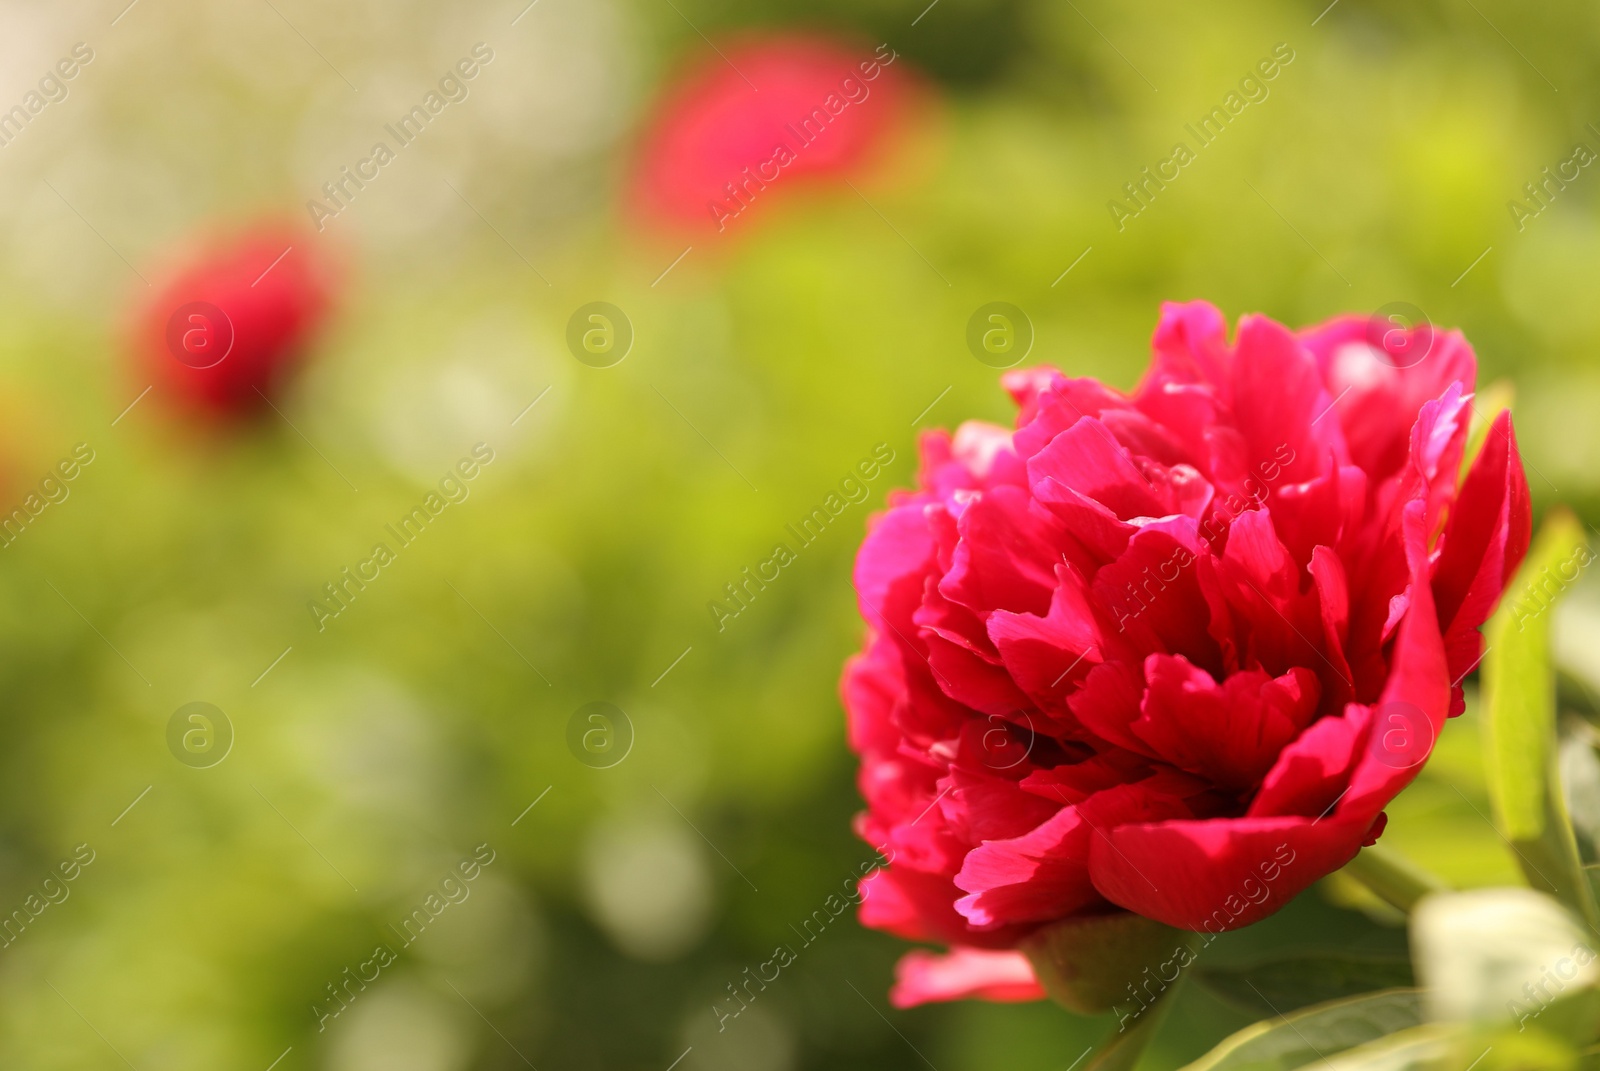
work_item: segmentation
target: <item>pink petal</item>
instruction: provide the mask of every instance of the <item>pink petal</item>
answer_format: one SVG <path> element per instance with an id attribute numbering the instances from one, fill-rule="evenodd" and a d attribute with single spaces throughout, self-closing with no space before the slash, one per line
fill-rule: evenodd
<path id="1" fill-rule="evenodd" d="M 951 905 L 960 892 L 945 875 L 913 870 L 897 865 L 875 870 L 860 882 L 858 888 L 863 898 L 858 909 L 858 918 L 862 926 L 883 930 L 909 940 L 937 941 L 986 948 L 1008 948 L 1022 938 L 1030 927 L 1003 927 L 984 933 L 973 931 Z"/>
<path id="2" fill-rule="evenodd" d="M 1441 538 L 1439 555 L 1433 576 L 1433 588 L 1450 658 L 1449 672 L 1453 682 L 1471 668 L 1478 654 L 1477 628 L 1487 619 L 1526 553 L 1532 533 L 1528 485 L 1520 461 L 1509 410 L 1498 415 L 1464 483 Z"/>
<path id="3" fill-rule="evenodd" d="M 1121 784 L 1092 795 L 1081 803 L 1065 807 L 1030 832 L 1015 838 L 987 841 L 968 854 L 954 883 L 971 894 L 956 902 L 956 908 L 977 931 L 1009 924 L 1040 922 L 1073 914 L 1102 902 L 1088 875 L 1089 846 L 1108 829 L 1123 822 L 1191 815 L 1181 796 L 1200 787 L 1198 781 L 1178 775 L 1162 774 L 1134 784 Z"/>
<path id="4" fill-rule="evenodd" d="M 1210 630 L 1214 610 L 1202 589 L 1200 578 L 1211 557 L 1210 547 L 1197 535 L 1197 526 L 1187 517 L 1148 523 L 1130 540 L 1127 551 L 1115 562 L 1101 569 L 1092 582 L 1095 596 L 1116 617 L 1112 625 L 1118 635 L 1140 652 L 1182 653 L 1196 664 L 1220 669 L 1221 651 Z"/>
<path id="5" fill-rule="evenodd" d="M 1368 709 L 1354 704 L 1346 714 L 1323 717 L 1314 723 L 1281 752 L 1250 806 L 1248 814 L 1253 817 L 1278 817 L 1297 816 L 1315 819 L 1323 817 L 1345 794 L 1350 772 L 1358 757 L 1358 750 L 1367 738 Z"/>
<path id="6" fill-rule="evenodd" d="M 1120 519 L 1163 516 L 1167 511 L 1153 493 L 1149 482 L 1103 422 L 1093 418 L 1085 418 L 1057 436 L 1027 463 L 1030 486 L 1050 481 L 1075 491 L 1106 506 Z"/>
<path id="7" fill-rule="evenodd" d="M 1229 675 L 1220 686 L 1210 675 L 1180 657 L 1155 654 L 1145 661 L 1147 685 L 1139 717 L 1130 730 L 1150 747 L 1153 754 L 1179 768 L 1205 777 L 1222 787 L 1238 790 L 1255 787 L 1272 767 L 1280 751 L 1301 732 L 1314 715 L 1321 692 L 1315 674 L 1300 666 L 1275 679 L 1256 669 Z"/>
<path id="8" fill-rule="evenodd" d="M 1065 699 L 1091 669 L 1107 657 L 1100 623 L 1086 585 L 1078 571 L 1063 563 L 1056 567 L 1056 584 L 1048 613 L 1043 616 L 996 611 L 989 619 L 988 631 L 1012 680 L 1042 708 L 1056 712 L 1065 712 Z"/>
<path id="9" fill-rule="evenodd" d="M 1407 458 L 1409 426 L 1423 402 L 1439 396 L 1450 382 L 1460 381 L 1470 390 L 1476 376 L 1476 362 L 1471 348 L 1460 334 L 1426 325 L 1400 331 L 1394 323 L 1347 315 L 1301 333 L 1300 340 L 1315 356 L 1330 394 L 1341 399 L 1328 420 L 1337 420 L 1349 444 L 1351 459 L 1377 482 L 1399 470 Z"/>
<path id="10" fill-rule="evenodd" d="M 1334 403 L 1325 389 L 1314 358 L 1286 328 L 1262 316 L 1246 316 L 1240 319 L 1236 343 L 1236 357 L 1231 370 L 1232 403 L 1235 420 L 1248 445 L 1250 463 L 1256 471 L 1264 464 L 1281 464 L 1285 482 L 1308 480 L 1323 472 L 1331 453 L 1336 461 L 1348 460 L 1342 434 L 1336 420 L 1316 419 Z"/>
<path id="11" fill-rule="evenodd" d="M 1090 870 L 1096 889 L 1112 903 L 1181 929 L 1214 933 L 1245 926 L 1279 910 L 1312 883 L 1346 864 L 1358 852 L 1371 822 L 1353 822 L 1332 816 L 1320 822 L 1302 817 L 1187 820 L 1121 825 L 1090 843 Z"/>
<path id="12" fill-rule="evenodd" d="M 1377 704 L 1369 733 L 1388 732 L 1398 719 L 1410 736 L 1402 753 L 1390 752 L 1377 739 L 1365 750 L 1350 782 L 1350 789 L 1335 813 L 1371 819 L 1415 778 L 1444 725 L 1450 705 L 1451 685 L 1443 644 L 1428 577 L 1428 555 L 1426 547 L 1425 503 L 1419 498 L 1405 508 L 1403 528 L 1408 564 L 1411 572 L 1410 605 L 1399 630 L 1390 677 Z"/>
<path id="13" fill-rule="evenodd" d="M 896 965 L 896 980 L 889 999 L 896 1008 L 910 1008 L 924 1003 L 976 998 L 1001 1002 L 1012 1002 L 1044 999 L 1046 994 L 1038 982 L 1026 957 L 1021 952 L 984 950 L 957 946 L 944 956 L 923 951 L 908 952 Z"/>
<path id="14" fill-rule="evenodd" d="M 973 498 L 957 522 L 960 540 L 955 549 L 950 569 L 938 586 L 944 597 L 979 612 L 1001 609 L 1042 614 L 1047 611 L 1054 582 L 1054 565 L 1060 558 L 1046 538 L 1050 528 L 1029 511 L 1028 493 L 1018 488 L 1001 485 Z"/>
<path id="15" fill-rule="evenodd" d="M 1100 417 L 1104 412 L 1128 407 L 1128 399 L 1118 392 L 1089 378 L 1069 379 L 1064 377 L 1052 382 L 1045 393 L 1039 395 L 1036 413 L 1019 415 L 1018 429 L 1013 439 L 1019 457 L 1028 460 L 1062 432 L 1074 426 L 1082 419 Z"/>
<path id="16" fill-rule="evenodd" d="M 1194 301 L 1186 303 L 1163 302 L 1160 320 L 1154 334 L 1152 343 L 1156 359 L 1146 381 L 1176 380 L 1183 383 L 1206 382 L 1220 385 L 1226 381 L 1228 359 L 1225 318 L 1216 307 L 1204 301 Z"/>

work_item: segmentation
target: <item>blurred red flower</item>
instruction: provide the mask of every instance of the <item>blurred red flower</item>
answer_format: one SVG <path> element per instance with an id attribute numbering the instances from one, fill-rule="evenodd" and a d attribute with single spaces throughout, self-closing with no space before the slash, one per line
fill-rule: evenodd
<path id="1" fill-rule="evenodd" d="M 883 158 L 892 134 L 904 126 L 918 89 L 903 60 L 888 45 L 866 50 L 821 37 L 792 35 L 728 42 L 666 91 L 645 124 L 632 179 L 631 196 L 636 213 L 659 228 L 718 233 L 752 206 L 774 198 L 778 190 L 801 186 L 804 180 L 857 177 Z"/>
<path id="2" fill-rule="evenodd" d="M 920 490 L 895 494 L 863 543 L 854 572 L 861 610 L 870 627 L 866 650 L 849 662 L 841 685 L 866 803 L 857 830 L 889 860 L 863 882 L 862 923 L 956 949 L 948 962 L 917 953 L 902 968 L 895 1001 L 1027 996 L 1028 960 L 1012 949 L 1055 921 L 1128 911 L 1182 929 L 1215 933 L 1263 919 L 1381 835 L 1386 804 L 1417 775 L 1446 720 L 1462 708 L 1460 681 L 1478 661 L 1484 623 L 1529 545 L 1529 496 L 1508 413 L 1499 414 L 1466 478 L 1459 483 L 1477 365 L 1461 334 L 1349 316 L 1297 334 L 1262 316 L 1244 317 L 1230 343 L 1221 313 L 1199 302 L 1166 307 L 1154 338 L 1155 362 L 1132 396 L 1046 368 L 1008 373 L 1003 381 L 1021 409 L 1015 432 L 978 422 L 923 437 Z"/>
<path id="3" fill-rule="evenodd" d="M 138 312 L 134 344 L 142 374 L 154 377 L 160 390 L 187 408 L 219 417 L 240 417 L 266 407 L 263 395 L 270 396 L 302 360 L 313 337 L 328 313 L 333 293 L 332 271 L 313 246 L 313 238 L 291 226 L 265 222 L 231 237 L 210 241 L 172 276 Z"/>

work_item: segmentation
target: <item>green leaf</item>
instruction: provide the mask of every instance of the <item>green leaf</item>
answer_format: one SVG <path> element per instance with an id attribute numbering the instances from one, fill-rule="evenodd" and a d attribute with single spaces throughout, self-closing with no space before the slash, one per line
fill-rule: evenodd
<path id="1" fill-rule="evenodd" d="M 1389 990 L 1322 1004 L 1252 1025 L 1230 1036 L 1200 1060 L 1186 1066 L 1185 1071 L 1290 1071 L 1422 1023 L 1420 991 L 1410 988 Z"/>
<path id="2" fill-rule="evenodd" d="M 1286 1013 L 1311 1005 L 1385 989 L 1414 986 L 1414 977 L 1409 961 L 1402 958 L 1376 958 L 1318 954 L 1265 962 L 1245 968 L 1200 967 L 1196 976 L 1201 983 L 1221 997 L 1249 1011 L 1263 1015 Z"/>
<path id="3" fill-rule="evenodd" d="M 1556 571 L 1583 543 L 1582 529 L 1569 513 L 1552 514 L 1487 626 L 1484 665 L 1487 710 L 1486 757 L 1492 799 L 1502 832 L 1513 840 L 1532 841 L 1542 836 L 1547 815 L 1548 779 L 1555 736 L 1555 697 L 1549 638 L 1550 608 L 1565 586 Z"/>
<path id="4" fill-rule="evenodd" d="M 1592 924 L 1600 924 L 1600 911 L 1581 865 L 1557 770 L 1556 697 L 1549 636 L 1552 606 L 1592 558 L 1581 525 L 1568 512 L 1552 511 L 1519 573 L 1487 626 L 1484 664 L 1486 769 L 1497 825 L 1516 852 L 1530 886 L 1547 891 L 1579 911 Z"/>
<path id="5" fill-rule="evenodd" d="M 1442 1061 L 1453 1053 L 1465 1032 L 1458 1026 L 1446 1024 L 1427 1024 L 1398 1032 L 1333 1056 L 1319 1065 L 1325 1071 L 1423 1071 L 1440 1067 Z"/>
<path id="6" fill-rule="evenodd" d="M 1522 1026 L 1525 1021 L 1536 1021 L 1559 1034 L 1568 1034 L 1572 1012 L 1555 1010 L 1561 998 L 1576 997 L 1600 983 L 1600 963 L 1589 946 L 1589 934 L 1575 915 L 1548 895 L 1521 887 L 1483 889 L 1427 897 L 1412 915 L 1411 937 L 1418 974 L 1426 986 L 1428 1018 L 1439 1021 Z"/>

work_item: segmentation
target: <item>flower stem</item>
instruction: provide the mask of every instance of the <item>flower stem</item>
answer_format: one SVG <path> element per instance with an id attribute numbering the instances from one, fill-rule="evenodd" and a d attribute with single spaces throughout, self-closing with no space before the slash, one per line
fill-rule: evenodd
<path id="1" fill-rule="evenodd" d="M 1385 902 L 1408 914 L 1420 899 L 1429 893 L 1448 891 L 1450 887 L 1440 879 L 1394 851 L 1381 845 L 1373 845 L 1361 849 L 1358 855 L 1341 872 L 1357 881 Z"/>

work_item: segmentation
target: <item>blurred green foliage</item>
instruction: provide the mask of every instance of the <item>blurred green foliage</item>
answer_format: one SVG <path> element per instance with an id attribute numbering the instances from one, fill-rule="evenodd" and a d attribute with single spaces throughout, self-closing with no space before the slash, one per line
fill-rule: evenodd
<path id="1" fill-rule="evenodd" d="M 711 1008 L 869 857 L 849 831 L 857 801 L 835 688 L 840 663 L 860 642 L 848 571 L 867 513 L 912 478 L 917 428 L 1012 417 L 994 374 L 963 348 L 967 316 L 993 299 L 1021 305 L 1038 330 L 1031 358 L 1127 387 L 1137 381 L 1160 300 L 1198 298 L 1298 324 L 1405 300 L 1474 341 L 1486 380 L 1511 377 L 1536 501 L 1600 508 L 1598 176 L 1585 172 L 1519 232 L 1506 205 L 1581 142 L 1598 147 L 1600 13 L 1584 3 L 1166 3 L 1024 0 L 622 3 L 246 5 L 232 11 L 190 0 L 115 11 L 66 6 L 43 25 L 16 3 L 16 69 L 28 74 L 83 38 L 98 50 L 72 96 L 0 153 L 9 241 L 0 302 L 4 493 L 16 502 L 81 441 L 96 460 L 0 557 L 0 678 L 9 713 L 0 780 L 0 905 L 20 905 L 82 843 L 96 859 L 0 956 L 0 1066 L 267 1069 L 668 1068 L 1064 1069 L 1112 1026 L 1041 1005 L 960 1005 L 891 1012 L 884 993 L 903 943 L 839 919 L 725 1031 Z M 897 178 L 775 197 L 661 276 L 681 247 L 641 232 L 617 207 L 634 129 L 666 72 L 718 61 L 705 36 L 797 27 L 889 43 L 923 70 L 940 103 Z M 455 127 L 417 144 L 324 237 L 352 264 L 352 293 L 307 376 L 259 426 L 236 434 L 199 431 L 151 396 L 125 364 L 121 328 L 147 274 L 194 228 L 267 208 L 290 213 L 476 40 L 499 52 Z M 1517 863 L 1490 823 L 1475 701 L 1392 812 L 1386 840 L 1458 886 L 1516 881 Z M 1299 950 L 1398 955 L 1405 936 L 1377 903 L 1336 879 L 1263 924 L 1216 941 L 1206 958 L 1234 969 Z M 478 441 L 497 453 L 459 503 L 320 632 L 305 606 Z M 721 633 L 704 608 L 880 441 L 897 454 L 887 474 Z M 1281 42 L 1296 56 L 1255 103 L 1120 232 L 1106 206 Z M 320 1029 L 316 1008 L 478 844 L 498 853 L 463 900 Z M 1190 985 L 1144 1059 L 1154 1069 L 1192 1061 L 1258 1015 Z M 580 365 L 562 347 L 570 311 L 599 298 L 624 308 L 638 336 L 628 360 L 604 371 Z M 193 770 L 167 752 L 167 719 L 195 699 L 222 707 L 237 736 L 223 763 Z M 567 750 L 568 718 L 593 699 L 625 710 L 636 739 L 619 766 L 594 770 Z M 1581 687 L 1566 706 L 1594 713 Z"/>

